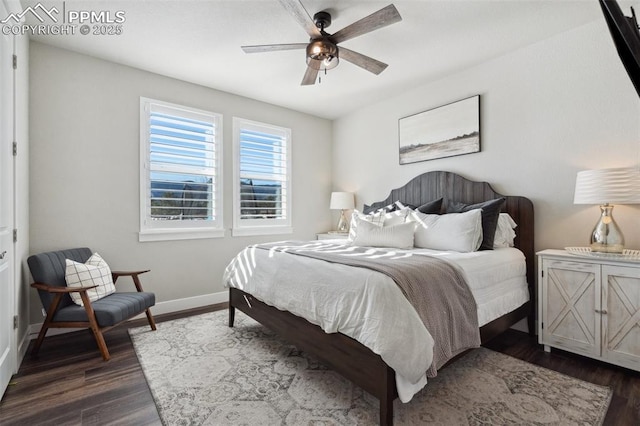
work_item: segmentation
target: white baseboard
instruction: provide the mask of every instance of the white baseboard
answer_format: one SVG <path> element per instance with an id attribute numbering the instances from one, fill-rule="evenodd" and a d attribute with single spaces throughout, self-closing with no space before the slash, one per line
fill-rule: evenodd
<path id="1" fill-rule="evenodd" d="M 158 315 L 196 308 L 219 303 L 227 302 L 229 298 L 229 291 L 224 291 L 222 292 L 214 293 L 186 298 L 162 302 L 157 303 L 152 309 L 153 315 Z M 145 318 L 144 313 L 135 318 Z"/>
<path id="2" fill-rule="evenodd" d="M 157 303 L 151 310 L 154 315 L 159 315 L 197 308 L 220 303 L 227 302 L 229 295 L 227 290 L 222 292 L 214 293 L 203 295 L 161 302 Z M 26 351 L 29 341 L 36 338 L 42 326 L 42 322 L 29 325 L 29 333 L 24 335 L 26 339 L 24 351 Z M 69 328 L 50 328 L 47 332 L 47 336 L 52 336 L 77 331 L 83 329 Z M 146 318 L 144 313 L 133 318 Z"/>
<path id="3" fill-rule="evenodd" d="M 20 366 L 25 356 L 31 339 L 30 332 L 31 328 L 29 326 L 23 335 L 19 340 L 17 348 L 17 366 Z"/>

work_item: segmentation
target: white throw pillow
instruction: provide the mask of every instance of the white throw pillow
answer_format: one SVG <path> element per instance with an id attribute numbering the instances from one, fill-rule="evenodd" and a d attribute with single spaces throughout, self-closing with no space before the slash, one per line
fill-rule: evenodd
<path id="1" fill-rule="evenodd" d="M 348 239 L 352 242 L 358 230 L 360 223 L 366 222 L 379 227 L 382 227 L 384 222 L 384 214 L 380 212 L 365 214 L 362 213 L 357 210 L 353 210 L 351 218 L 349 231 L 349 235 Z"/>
<path id="2" fill-rule="evenodd" d="M 404 207 L 403 205 L 400 209 L 385 213 L 384 216 L 384 221 L 383 226 L 387 227 L 389 226 L 393 226 L 404 223 L 408 220 L 407 219 L 412 211 L 409 207 Z"/>
<path id="3" fill-rule="evenodd" d="M 481 209 L 475 209 L 462 213 L 452 213 L 440 215 L 430 214 L 425 214 L 420 212 L 414 211 L 412 215 L 413 220 L 417 222 L 415 234 L 415 247 L 424 248 L 439 250 L 449 250 L 461 252 L 470 252 L 477 251 L 481 244 L 483 235 L 482 232 Z"/>
<path id="4" fill-rule="evenodd" d="M 414 242 L 414 233 L 416 224 L 414 222 L 404 223 L 392 226 L 385 226 L 381 227 L 365 221 L 362 221 L 358 226 L 357 231 L 353 235 L 352 245 L 372 247 L 388 247 L 404 249 L 409 249 L 413 248 Z"/>
<path id="5" fill-rule="evenodd" d="M 496 248 L 513 247 L 516 234 L 514 230 L 517 226 L 516 222 L 514 221 L 508 213 L 500 213 L 494 239 L 494 243 L 493 247 Z"/>
<path id="6" fill-rule="evenodd" d="M 84 264 L 66 259 L 65 279 L 68 287 L 88 287 L 96 285 L 98 286 L 88 290 L 87 294 L 91 302 L 95 301 L 115 292 L 116 291 L 112 276 L 111 271 L 108 265 L 101 257 L 98 253 L 94 253 Z M 81 297 L 79 293 L 70 293 L 73 302 L 84 307 Z"/>

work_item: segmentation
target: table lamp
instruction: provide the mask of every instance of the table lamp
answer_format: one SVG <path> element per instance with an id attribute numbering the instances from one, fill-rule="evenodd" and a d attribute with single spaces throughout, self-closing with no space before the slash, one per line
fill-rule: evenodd
<path id="1" fill-rule="evenodd" d="M 622 253 L 624 246 L 624 236 L 612 216 L 613 204 L 640 204 L 640 168 L 617 168 L 581 171 L 577 174 L 574 199 L 574 204 L 600 204 L 601 215 L 591 234 L 591 250 L 595 252 L 614 253 Z"/>
<path id="2" fill-rule="evenodd" d="M 337 227 L 337 233 L 347 233 L 349 229 L 348 221 L 345 216 L 345 210 L 352 209 L 355 207 L 354 200 L 354 194 L 347 192 L 332 192 L 330 202 L 330 209 L 335 210 L 341 210 L 341 212 Z"/>

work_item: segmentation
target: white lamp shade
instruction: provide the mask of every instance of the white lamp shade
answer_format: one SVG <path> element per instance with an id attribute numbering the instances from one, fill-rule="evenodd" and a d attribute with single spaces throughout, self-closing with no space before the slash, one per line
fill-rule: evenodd
<path id="1" fill-rule="evenodd" d="M 355 206 L 353 193 L 345 192 L 332 192 L 330 202 L 330 209 L 339 210 L 343 210 L 353 209 Z"/>
<path id="2" fill-rule="evenodd" d="M 640 169 L 636 168 L 614 168 L 610 169 L 590 170 L 577 172 L 574 200 L 574 204 L 640 204 Z"/>

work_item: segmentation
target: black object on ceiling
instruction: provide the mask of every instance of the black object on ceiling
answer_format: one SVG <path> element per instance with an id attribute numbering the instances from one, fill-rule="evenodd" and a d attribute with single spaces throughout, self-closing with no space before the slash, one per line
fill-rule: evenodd
<path id="1" fill-rule="evenodd" d="M 612 37 L 620 58 L 625 67 L 630 78 L 639 96 L 640 96 L 640 33 L 634 10 L 631 8 L 632 17 L 628 17 L 624 15 L 621 9 L 615 0 L 598 0 L 601 7 Z"/>

